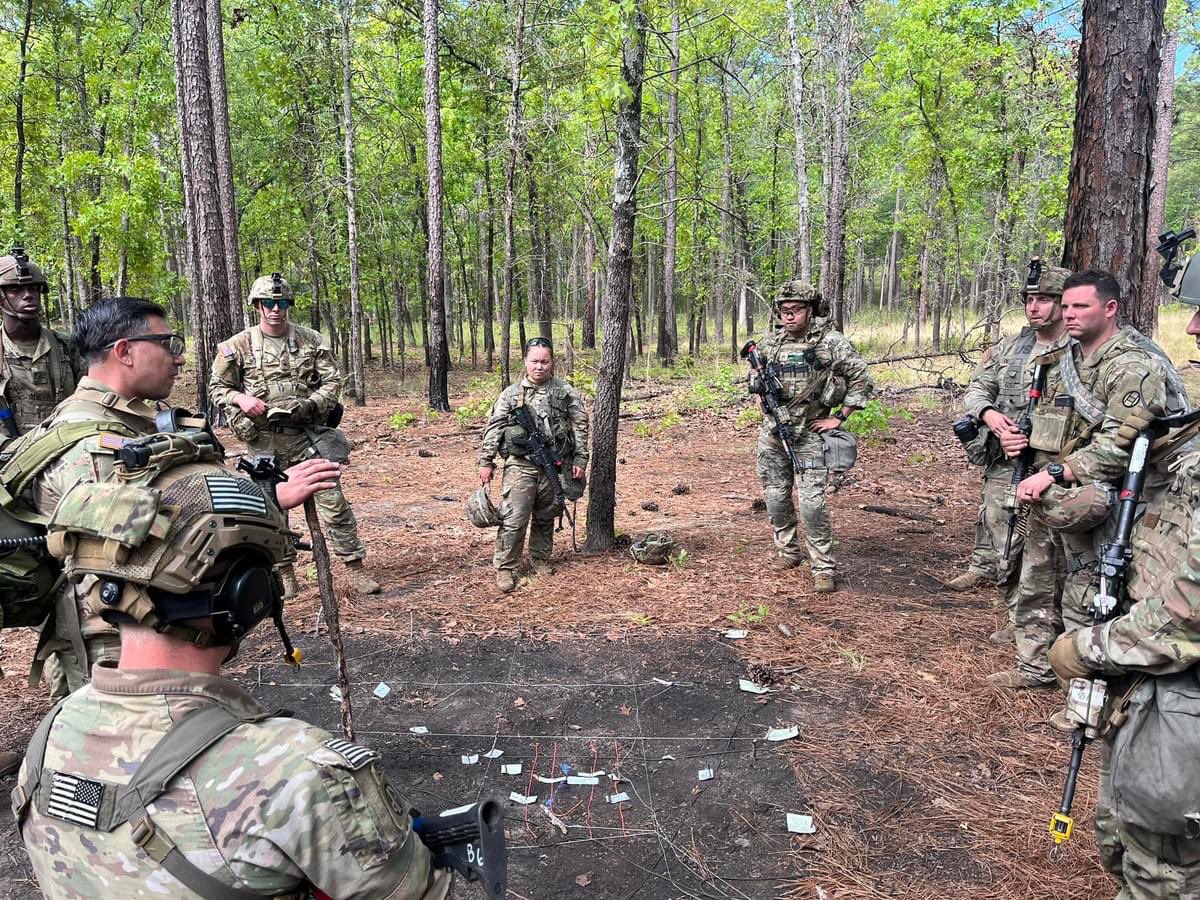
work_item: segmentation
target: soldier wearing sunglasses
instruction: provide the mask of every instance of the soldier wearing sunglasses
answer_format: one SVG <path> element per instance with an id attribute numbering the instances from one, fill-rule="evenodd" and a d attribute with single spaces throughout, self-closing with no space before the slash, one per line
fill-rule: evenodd
<path id="1" fill-rule="evenodd" d="M 218 345 L 209 384 L 210 396 L 226 413 L 232 431 L 255 452 L 274 454 L 280 467 L 315 456 L 348 462 L 349 444 L 330 418 L 338 406 L 343 381 L 329 344 L 319 332 L 289 322 L 289 311 L 294 302 L 293 290 L 278 272 L 255 280 L 248 298 L 258 313 L 259 323 Z M 378 593 L 381 586 L 363 569 L 366 550 L 359 537 L 355 516 L 339 485 L 315 495 L 316 506 L 335 553 L 345 562 L 355 591 L 362 595 Z M 295 573 L 290 565 L 282 568 L 286 597 L 296 593 Z"/>

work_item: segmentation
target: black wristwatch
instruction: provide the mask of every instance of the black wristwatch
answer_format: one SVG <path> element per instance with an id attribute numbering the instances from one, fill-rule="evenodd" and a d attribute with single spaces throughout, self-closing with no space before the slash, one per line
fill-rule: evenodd
<path id="1" fill-rule="evenodd" d="M 1045 471 L 1052 477 L 1055 483 L 1060 486 L 1065 487 L 1068 483 L 1064 476 L 1064 466 L 1060 463 L 1051 463 L 1046 466 Z"/>
<path id="2" fill-rule="evenodd" d="M 851 414 L 847 413 L 845 409 L 841 408 L 838 412 L 834 414 L 835 418 L 844 423 L 848 419 Z"/>

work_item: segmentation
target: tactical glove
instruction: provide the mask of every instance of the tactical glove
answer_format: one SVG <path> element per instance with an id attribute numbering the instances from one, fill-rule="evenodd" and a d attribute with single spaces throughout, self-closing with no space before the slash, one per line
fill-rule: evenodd
<path id="1" fill-rule="evenodd" d="M 1088 678 L 1093 676 L 1093 671 L 1089 669 L 1077 650 L 1074 633 L 1060 635 L 1049 651 L 1049 661 L 1057 676 L 1065 682 L 1078 678 Z"/>
<path id="2" fill-rule="evenodd" d="M 1116 445 L 1119 449 L 1127 451 L 1131 449 L 1139 433 L 1146 428 L 1157 418 L 1164 415 L 1164 411 L 1155 404 L 1150 406 L 1139 406 L 1132 409 L 1121 424 L 1115 440 Z"/>

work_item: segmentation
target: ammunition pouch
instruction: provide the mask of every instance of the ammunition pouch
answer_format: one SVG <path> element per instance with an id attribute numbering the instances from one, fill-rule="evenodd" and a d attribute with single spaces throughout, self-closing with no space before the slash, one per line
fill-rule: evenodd
<path id="1" fill-rule="evenodd" d="M 351 445 L 345 433 L 339 429 L 313 425 L 302 430 L 309 437 L 315 456 L 343 465 L 349 463 L 350 459 Z"/>
<path id="2" fill-rule="evenodd" d="M 820 433 L 824 449 L 823 455 L 825 467 L 832 473 L 843 473 L 849 471 L 854 465 L 857 459 L 858 448 L 856 436 L 842 428 Z"/>
<path id="3" fill-rule="evenodd" d="M 1074 405 L 1069 396 L 1062 396 L 1055 399 L 1051 408 L 1041 407 L 1032 416 L 1032 429 L 1029 439 L 1030 446 L 1036 450 L 1054 454 L 1060 453 L 1066 443 L 1068 430 L 1073 414 Z"/>

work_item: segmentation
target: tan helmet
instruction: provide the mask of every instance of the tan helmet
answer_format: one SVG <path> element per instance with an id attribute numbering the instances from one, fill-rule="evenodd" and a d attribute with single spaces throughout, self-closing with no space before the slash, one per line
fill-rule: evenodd
<path id="1" fill-rule="evenodd" d="M 637 562 L 650 565 L 665 565 L 670 559 L 675 544 L 669 534 L 652 532 L 647 534 L 642 538 L 630 546 L 630 554 Z"/>
<path id="2" fill-rule="evenodd" d="M 1063 293 L 1064 283 L 1072 274 L 1070 270 L 1062 267 L 1045 265 L 1039 257 L 1031 257 L 1029 264 L 1028 273 L 1022 288 L 1022 295 L 1027 297 L 1032 294 L 1061 297 Z"/>
<path id="3" fill-rule="evenodd" d="M 779 307 L 786 302 L 801 303 L 812 307 L 814 316 L 823 317 L 828 315 L 828 306 L 818 289 L 808 282 L 798 279 L 792 279 L 781 283 L 773 302 L 774 311 L 778 312 Z"/>
<path id="4" fill-rule="evenodd" d="M 49 283 L 41 268 L 31 261 L 22 247 L 14 247 L 8 256 L 0 257 L 0 288 L 34 285 L 38 287 L 41 295 L 49 294 Z M 3 303 L 5 314 L 24 320 L 36 320 L 39 314 L 20 314 L 7 308 L 7 303 Z"/>
<path id="5" fill-rule="evenodd" d="M 491 500 L 486 485 L 481 485 L 468 499 L 466 505 L 466 513 L 468 518 L 476 527 L 483 528 L 496 527 L 502 524 L 498 511 Z"/>
<path id="6" fill-rule="evenodd" d="M 89 609 L 111 622 L 133 621 L 201 646 L 236 646 L 243 636 L 268 616 L 276 620 L 290 657 L 291 646 L 282 630 L 282 586 L 273 567 L 294 559 L 294 546 L 284 517 L 260 485 L 199 454 L 179 454 L 189 437 L 184 435 L 157 435 L 127 444 L 119 453 L 116 475 L 109 481 L 78 484 L 60 501 L 48 525 L 48 549 L 63 562 L 66 577 L 84 585 Z M 152 447 L 150 455 L 125 452 Z M 202 461 L 174 462 L 189 455 Z"/>
<path id="7" fill-rule="evenodd" d="M 283 299 L 291 301 L 295 298 L 293 292 L 287 281 L 283 279 L 280 273 L 276 272 L 268 276 L 262 276 L 256 279 L 252 284 L 249 296 L 249 301 L 253 306 L 263 299 Z"/>

